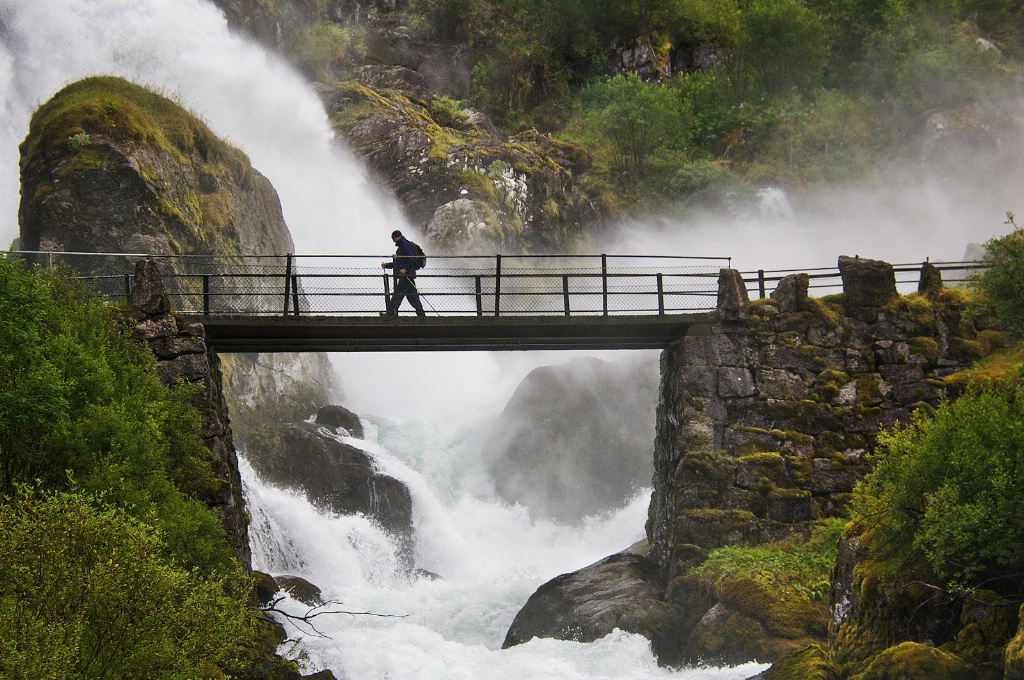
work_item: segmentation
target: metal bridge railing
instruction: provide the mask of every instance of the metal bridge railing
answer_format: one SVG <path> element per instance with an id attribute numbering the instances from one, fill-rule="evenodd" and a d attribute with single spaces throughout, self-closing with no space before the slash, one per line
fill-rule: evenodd
<path id="1" fill-rule="evenodd" d="M 822 297 L 843 292 L 843 284 L 838 268 L 815 268 L 809 269 L 741 271 L 751 299 L 769 297 L 782 279 L 791 274 L 807 273 L 810 280 L 808 293 L 813 297 Z M 941 272 L 944 285 L 956 287 L 969 284 L 983 267 L 978 261 L 960 261 L 958 262 L 930 262 Z M 920 281 L 922 264 L 893 264 L 898 292 L 904 295 L 916 292 Z"/>
<path id="2" fill-rule="evenodd" d="M 718 271 L 730 265 L 729 258 L 605 255 L 490 256 L 431 256 L 427 267 L 418 273 L 415 283 L 428 314 L 460 316 L 577 316 L 643 314 L 674 314 L 706 311 L 716 308 Z M 393 256 L 155 256 L 175 310 L 184 313 L 239 315 L 336 315 L 373 316 L 383 311 L 394 288 L 392 273 L 379 265 Z M 144 254 L 21 253 L 16 255 L 45 266 L 64 264 L 95 283 L 99 291 L 113 299 L 131 294 L 133 265 Z M 408 303 L 403 303 L 402 312 L 409 313 Z"/>
<path id="3" fill-rule="evenodd" d="M 731 266 L 730 258 L 612 255 L 434 256 L 414 280 L 428 314 L 463 316 L 577 316 L 688 313 L 715 309 L 719 269 Z M 380 261 L 391 261 L 391 256 L 280 255 L 276 256 L 152 256 L 145 254 L 108 254 L 22 251 L 8 254 L 42 266 L 66 266 L 93 283 L 100 293 L 116 300 L 130 296 L 135 262 L 144 257 L 156 259 L 176 311 L 187 313 L 235 315 L 335 315 L 372 316 L 384 310 L 394 286 L 391 270 L 381 270 Z M 767 298 L 786 275 L 806 272 L 810 278 L 809 294 L 818 297 L 843 292 L 838 267 L 791 270 L 762 270 L 741 272 L 751 298 Z M 965 285 L 982 268 L 978 262 L 931 262 L 941 272 L 945 285 Z M 922 264 L 893 264 L 899 292 L 906 295 L 917 290 Z M 402 312 L 409 313 L 408 303 L 403 303 Z"/>

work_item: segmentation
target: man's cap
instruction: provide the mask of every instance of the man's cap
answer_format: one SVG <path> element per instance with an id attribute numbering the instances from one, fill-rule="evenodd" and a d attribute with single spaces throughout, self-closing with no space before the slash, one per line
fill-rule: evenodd
<path id="1" fill-rule="evenodd" d="M 397 238 L 402 236 L 402 235 L 401 231 L 397 230 L 396 230 L 392 232 L 391 237 L 392 239 Z"/>

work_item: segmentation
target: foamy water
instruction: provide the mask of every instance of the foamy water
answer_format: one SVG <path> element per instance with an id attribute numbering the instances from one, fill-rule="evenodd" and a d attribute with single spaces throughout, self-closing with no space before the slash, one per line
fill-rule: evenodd
<path id="1" fill-rule="evenodd" d="M 382 470 L 404 481 L 412 492 L 417 544 L 416 566 L 438 574 L 439 579 L 408 577 L 400 572 L 391 541 L 364 517 L 321 515 L 298 491 L 271 487 L 257 478 L 243 460 L 243 474 L 251 514 L 255 568 L 272 573 L 299 575 L 321 587 L 324 599 L 337 601 L 326 610 L 356 612 L 318 615 L 314 629 L 301 623 L 287 626 L 310 660 L 309 670 L 329 668 L 339 677 L 378 680 L 466 679 L 495 678 L 514 680 L 652 679 L 656 678 L 740 680 L 754 675 L 767 666 L 750 663 L 736 668 L 699 668 L 672 670 L 659 667 L 645 638 L 619 631 L 589 645 L 543 638 L 503 651 L 500 646 L 515 615 L 537 587 L 557 575 L 580 568 L 627 547 L 642 537 L 650 493 L 647 489 L 625 505 L 575 527 L 531 521 L 524 508 L 512 507 L 491 498 L 477 475 L 462 473 L 474 468 L 474 447 L 456 438 L 456 444 L 438 440 L 431 425 L 407 429 L 426 436 L 409 444 L 419 455 L 413 460 L 400 460 L 378 444 L 377 428 L 369 423 L 367 442 L 345 438 L 344 442 L 362 447 L 374 456 Z M 308 607 L 289 598 L 279 605 L 296 615 L 307 613 Z M 462 463 L 448 466 L 448 475 L 428 462 L 438 459 Z M 433 471 L 427 474 L 413 466 L 426 464 Z"/>

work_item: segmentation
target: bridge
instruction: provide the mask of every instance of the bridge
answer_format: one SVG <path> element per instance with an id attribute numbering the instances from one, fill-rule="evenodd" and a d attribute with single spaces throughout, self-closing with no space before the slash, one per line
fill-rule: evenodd
<path id="1" fill-rule="evenodd" d="M 15 255 L 44 266 L 67 265 L 114 299 L 132 294 L 134 263 L 141 258 L 155 259 L 176 313 L 204 324 L 208 346 L 216 352 L 532 350 L 551 349 L 660 349 L 689 334 L 707 334 L 716 320 L 719 272 L 730 267 L 730 258 L 622 255 L 466 256 L 433 257 L 415 279 L 427 316 L 416 317 L 406 301 L 398 317 L 381 317 L 393 290 L 393 276 L 379 265 L 391 256 L 153 256 L 145 254 L 23 253 Z M 743 273 L 750 296 L 764 298 L 789 269 Z M 812 279 L 812 294 L 822 295 L 842 290 L 837 268 L 804 270 Z M 905 290 L 915 286 L 921 265 L 895 265 L 899 286 Z M 961 279 L 973 263 L 940 263 L 949 284 Z"/>

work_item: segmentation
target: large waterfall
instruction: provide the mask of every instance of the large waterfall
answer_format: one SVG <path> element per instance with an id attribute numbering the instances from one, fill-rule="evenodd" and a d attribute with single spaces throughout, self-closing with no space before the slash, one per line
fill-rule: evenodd
<path id="1" fill-rule="evenodd" d="M 417 534 L 417 564 L 441 577 L 412 579 L 401 573 L 389 538 L 363 517 L 325 517 L 294 491 L 266 486 L 246 468 L 246 483 L 253 519 L 252 541 L 257 569 L 301 576 L 319 585 L 335 609 L 368 614 L 327 614 L 291 631 L 300 645 L 285 644 L 282 654 L 307 658 L 308 670 L 330 668 L 337 676 L 357 680 L 520 678 L 746 678 L 762 668 L 667 670 L 658 667 L 645 639 L 619 632 L 591 645 L 540 639 L 510 650 L 499 650 L 508 626 L 529 595 L 546 580 L 621 550 L 642 537 L 650 490 L 640 492 L 628 505 L 574 527 L 531 521 L 524 510 L 496 502 L 487 492 L 488 484 L 473 464 L 479 443 L 472 433 L 498 412 L 524 370 L 512 370 L 515 379 L 501 378 L 501 366 L 522 369 L 536 358 L 500 360 L 480 353 L 430 358 L 432 388 L 403 402 L 384 395 L 393 377 L 370 375 L 384 366 L 400 372 L 416 358 L 339 357 L 352 406 L 370 411 L 368 447 L 385 471 L 405 482 L 412 490 Z M 298 252 L 380 253 L 390 250 L 389 232 L 400 222 L 396 208 L 368 185 L 363 168 L 334 143 L 321 103 L 297 73 L 278 59 L 230 32 L 219 10 L 206 0 L 0 0 L 0 239 L 5 245 L 17 236 L 18 145 L 25 136 L 32 111 L 64 85 L 92 74 L 117 74 L 174 97 L 202 117 L 217 134 L 243 149 L 277 188 Z M 287 599 L 279 605 L 301 614 L 305 607 Z M 428 413 L 425 406 L 448 405 Z"/>

